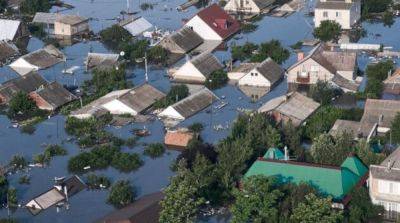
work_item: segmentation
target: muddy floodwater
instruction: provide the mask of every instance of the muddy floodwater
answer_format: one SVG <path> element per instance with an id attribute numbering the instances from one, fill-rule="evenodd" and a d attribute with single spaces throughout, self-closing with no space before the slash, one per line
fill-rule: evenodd
<path id="1" fill-rule="evenodd" d="M 20 154 L 30 161 L 35 154 L 43 152 L 45 144 L 59 144 L 68 150 L 68 156 L 54 157 L 49 166 L 45 168 L 33 168 L 26 173 L 20 172 L 9 176 L 10 185 L 17 188 L 19 203 L 24 204 L 35 196 L 43 192 L 53 185 L 53 177 L 69 176 L 67 169 L 67 164 L 70 157 L 79 154 L 80 150 L 76 144 L 68 140 L 69 136 L 64 132 L 65 117 L 61 115 L 54 116 L 37 125 L 34 135 L 21 134 L 19 129 L 14 128 L 6 116 L 0 115 L 0 164 L 6 164 L 14 154 Z M 256 102 L 252 102 L 250 98 L 243 94 L 236 86 L 228 85 L 213 92 L 227 105 L 220 109 L 216 108 L 220 102 L 179 124 L 185 126 L 195 122 L 201 122 L 205 127 L 201 136 L 206 142 L 215 143 L 228 135 L 232 123 L 242 109 L 257 109 L 263 103 L 287 92 L 287 85 L 285 79 L 281 84 Z M 106 203 L 108 191 L 91 191 L 87 190 L 81 192 L 70 199 L 70 210 L 61 209 L 58 213 L 54 206 L 36 216 L 32 216 L 26 209 L 20 208 L 10 215 L 22 222 L 64 223 L 79 222 L 91 222 L 115 209 Z M 278 38 L 286 48 L 299 41 L 312 38 L 312 18 L 305 16 L 305 10 L 293 14 L 286 18 L 265 17 L 257 23 L 258 29 L 251 33 L 237 35 L 227 43 L 227 47 L 234 43 L 241 44 L 247 41 L 259 43 Z M 131 173 L 122 173 L 112 168 L 94 172 L 104 174 L 114 181 L 121 179 L 129 179 L 136 188 L 139 196 L 158 191 L 168 185 L 169 178 L 175 174 L 169 169 L 171 164 L 180 152 L 168 150 L 161 158 L 154 159 L 141 155 L 145 163 L 140 169 Z M 97 41 L 88 41 L 65 47 L 61 50 L 68 58 L 66 62 L 39 72 L 49 81 L 56 81 L 68 85 L 81 85 L 85 80 L 90 79 L 91 75 L 84 72 L 83 63 L 88 52 L 94 52 L 103 53 L 110 52 L 103 44 Z M 176 30 L 182 26 L 182 20 L 192 17 L 200 8 L 190 7 L 186 12 L 177 12 L 176 7 L 186 0 L 156 1 L 135 0 L 130 2 L 130 11 L 136 11 L 158 28 L 165 30 Z M 77 14 L 91 18 L 90 24 L 91 28 L 95 33 L 115 23 L 117 17 L 121 17 L 120 12 L 126 9 L 126 0 L 64 0 L 75 7 L 73 10 L 51 9 L 66 14 Z M 368 35 L 358 41 L 362 43 L 375 43 L 393 47 L 394 50 L 400 51 L 400 18 L 390 27 L 385 27 L 380 23 L 362 23 L 363 27 L 367 30 Z M 163 124 L 158 120 L 150 122 L 130 125 L 121 128 L 107 127 L 107 130 L 122 138 L 129 138 L 131 128 L 143 128 L 143 124 L 151 131 L 152 135 L 140 139 L 139 145 L 132 149 L 123 148 L 124 152 L 143 154 L 143 143 L 163 142 L 164 132 Z M 170 89 L 170 84 L 165 69 L 150 69 L 149 74 L 149 83 L 166 93 Z M 128 69 L 130 80 L 135 86 L 145 82 L 143 67 Z M 18 76 L 11 69 L 5 66 L 0 68 L 0 83 Z M 44 44 L 39 40 L 33 37 L 29 43 L 28 50 L 32 51 L 41 48 Z M 218 51 L 214 53 L 220 61 L 224 61 L 230 58 L 229 48 L 227 51 Z M 359 66 L 363 71 L 371 58 L 365 55 L 360 55 L 358 61 Z M 80 69 L 73 75 L 63 75 L 60 70 L 78 65 Z M 22 185 L 18 183 L 19 177 L 27 173 L 31 179 L 30 185 Z M 201 222 L 227 222 L 226 218 L 220 216 L 201 220 Z M 154 3 L 154 8 L 142 12 L 139 6 L 145 2 Z M 290 58 L 282 65 L 286 68 L 295 62 L 297 56 L 292 52 Z M 8 212 L 4 209 L 0 209 L 0 218 L 6 217 Z M 219 127 L 218 132 L 214 127 Z"/>

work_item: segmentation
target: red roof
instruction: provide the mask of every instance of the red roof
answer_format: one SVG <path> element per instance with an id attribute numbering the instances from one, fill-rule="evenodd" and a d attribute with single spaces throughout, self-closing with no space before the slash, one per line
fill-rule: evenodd
<path id="1" fill-rule="evenodd" d="M 216 4 L 214 4 L 198 12 L 197 16 L 198 16 L 206 23 L 220 36 L 224 39 L 228 38 L 229 37 L 239 31 L 240 27 L 240 26 L 239 22 L 226 13 L 221 7 Z"/>

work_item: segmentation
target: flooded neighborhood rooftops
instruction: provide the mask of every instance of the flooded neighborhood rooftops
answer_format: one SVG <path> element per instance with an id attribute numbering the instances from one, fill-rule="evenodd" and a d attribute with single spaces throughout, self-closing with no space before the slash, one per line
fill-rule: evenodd
<path id="1" fill-rule="evenodd" d="M 330 130 L 329 132 L 332 136 L 336 136 L 345 132 L 352 135 L 353 139 L 359 138 L 358 137 L 360 133 L 360 122 L 355 121 L 345 120 L 337 119 L 339 120 L 336 120 L 333 126 Z"/>
<path id="2" fill-rule="evenodd" d="M 56 21 L 57 22 L 70 25 L 75 25 L 81 23 L 86 22 L 90 19 L 81 16 L 75 15 L 62 15 L 62 16 L 57 18 Z"/>
<path id="3" fill-rule="evenodd" d="M 371 99 L 367 99 L 365 103 L 364 112 L 361 121 L 361 129 L 371 129 L 372 126 L 376 124 L 380 127 L 390 128 L 392 122 L 397 113 L 400 111 L 400 101 L 392 100 Z"/>
<path id="4" fill-rule="evenodd" d="M 37 96 L 51 107 L 51 110 L 54 110 L 65 104 L 74 100 L 78 98 L 63 87 L 63 86 L 56 82 L 53 82 L 33 92 L 32 93 L 32 94 Z M 40 105 L 37 107 L 41 108 Z"/>
<path id="5" fill-rule="evenodd" d="M 87 69 L 100 68 L 110 68 L 115 66 L 118 65 L 119 54 L 113 54 L 95 53 L 88 53 L 88 55 L 85 62 Z"/>
<path id="6" fill-rule="evenodd" d="M 15 36 L 16 36 L 20 26 L 21 22 L 17 20 L 0 19 L 0 40 L 14 40 Z"/>
<path id="7" fill-rule="evenodd" d="M 203 39 L 195 32 L 190 28 L 188 27 L 183 27 L 183 28 L 176 32 L 171 34 L 168 38 L 172 41 L 174 42 L 182 49 L 186 52 L 188 52 L 198 46 L 203 42 Z"/>
<path id="8" fill-rule="evenodd" d="M 125 29 L 133 36 L 137 36 L 143 33 L 144 32 L 149 30 L 153 28 L 153 26 L 149 21 L 142 17 L 138 17 L 136 18 L 130 18 L 122 21 L 118 24 L 121 26 Z"/>
<path id="9" fill-rule="evenodd" d="M 219 61 L 213 54 L 209 53 L 204 53 L 197 56 L 190 61 L 203 75 L 207 77 L 208 76 L 213 72 L 215 71 L 223 68 L 223 66 Z"/>
<path id="10" fill-rule="evenodd" d="M 8 102 L 14 95 L 15 94 L 20 91 L 27 93 L 34 91 L 42 86 L 46 85 L 48 83 L 47 82 L 41 75 L 36 72 L 32 72 L 22 76 L 18 77 L 5 82 L 1 85 L 0 86 L 0 93 L 1 103 L 8 103 Z"/>

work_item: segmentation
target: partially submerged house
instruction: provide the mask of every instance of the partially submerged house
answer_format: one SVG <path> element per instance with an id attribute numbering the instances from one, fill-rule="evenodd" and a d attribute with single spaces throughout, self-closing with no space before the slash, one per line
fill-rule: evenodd
<path id="1" fill-rule="evenodd" d="M 27 54 L 21 57 L 9 65 L 12 69 L 21 75 L 24 75 L 32 71 L 37 71 L 42 69 L 46 69 L 57 64 L 61 62 L 66 61 L 66 57 L 62 52 L 52 45 L 48 45 L 43 48 Z"/>
<path id="2" fill-rule="evenodd" d="M 385 216 L 388 220 L 392 220 L 396 221 L 400 211 L 400 200 L 399 196 L 400 188 L 400 149 L 398 148 L 390 154 L 381 164 L 377 165 L 371 165 L 369 173 L 369 194 L 371 198 L 372 203 L 383 206 L 383 207 L 386 212 Z"/>
<path id="3" fill-rule="evenodd" d="M 118 62 L 119 56 L 118 54 L 114 54 L 94 53 L 88 53 L 88 55 L 85 62 L 86 67 L 86 71 L 88 71 L 92 69 L 105 69 L 114 68 L 118 66 L 119 64 L 119 60 Z"/>
<path id="4" fill-rule="evenodd" d="M 232 14 L 260 14 L 267 8 L 271 6 L 272 6 L 275 1 L 276 0 L 229 0 L 224 7 L 224 10 Z"/>
<path id="5" fill-rule="evenodd" d="M 48 34 L 54 34 L 54 25 L 57 19 L 58 18 L 62 16 L 61 14 L 55 13 L 37 12 L 34 17 L 32 21 L 32 23 L 38 24 L 43 26 Z"/>
<path id="6" fill-rule="evenodd" d="M 71 93 L 60 84 L 56 82 L 52 82 L 39 88 L 36 90 L 29 93 L 30 98 L 35 101 L 36 104 L 38 108 L 44 110 L 53 111 L 66 104 L 72 101 L 77 99 L 77 97 Z"/>
<path id="7" fill-rule="evenodd" d="M 36 72 L 32 72 L 22 76 L 18 77 L 5 82 L 0 85 L 0 104 L 6 104 L 13 98 L 16 93 L 21 92 L 27 93 L 27 94 L 40 88 L 46 85 L 47 85 L 47 81 L 39 74 Z"/>
<path id="8" fill-rule="evenodd" d="M 119 25 L 129 32 L 134 37 L 142 35 L 144 32 L 152 30 L 154 28 L 152 24 L 144 18 L 142 17 L 135 17 L 137 18 L 131 17 L 133 18 L 129 18 L 120 22 Z"/>
<path id="9" fill-rule="evenodd" d="M 12 41 L 16 41 L 20 39 L 29 35 L 29 33 L 27 29 L 23 24 L 21 21 L 16 20 L 0 19 L 0 42 L 1 40 Z"/>
<path id="10" fill-rule="evenodd" d="M 238 84 L 240 86 L 245 86 L 260 87 L 267 88 L 269 92 L 273 87 L 275 87 L 283 78 L 286 71 L 282 68 L 274 61 L 269 57 L 262 62 L 258 64 L 246 74 L 241 78 L 239 79 Z"/>
<path id="11" fill-rule="evenodd" d="M 361 0 L 317 0 L 314 13 L 315 17 L 315 27 L 319 27 L 322 21 L 330 20 L 336 22 L 340 24 L 342 28 L 347 30 L 352 28 L 353 25 L 356 24 L 361 17 Z"/>
<path id="12" fill-rule="evenodd" d="M 171 75 L 176 82 L 195 83 L 200 83 L 200 84 L 204 83 L 209 75 L 215 71 L 222 69 L 223 65 L 219 61 L 213 54 L 209 53 L 204 53 L 199 55 L 188 61 L 175 72 Z"/>
<path id="13" fill-rule="evenodd" d="M 55 22 L 54 23 L 54 34 L 57 36 L 65 36 L 69 37 L 77 35 L 84 34 L 89 32 L 89 19 L 87 18 L 76 15 L 64 15 L 57 17 Z"/>
<path id="14" fill-rule="evenodd" d="M 158 223 L 161 209 L 160 201 L 164 198 L 164 194 L 161 192 L 156 192 L 142 197 L 137 200 L 133 203 L 121 209 L 116 210 L 97 220 L 93 223 Z"/>
<path id="15" fill-rule="evenodd" d="M 236 81 L 237 81 L 247 74 L 258 65 L 260 64 L 258 63 L 254 63 L 247 62 L 243 63 L 240 63 L 239 66 L 235 67 L 232 69 L 227 73 L 229 80 Z"/>
<path id="16" fill-rule="evenodd" d="M 387 79 L 383 81 L 384 86 L 384 90 L 382 90 L 386 93 L 392 94 L 396 94 L 396 95 L 400 94 L 400 68 L 396 68 L 398 69 L 392 73 Z"/>
<path id="17" fill-rule="evenodd" d="M 118 115 L 125 114 L 129 114 L 133 116 L 137 115 L 145 111 L 151 107 L 156 101 L 160 100 L 165 97 L 165 94 L 154 87 L 148 84 L 143 84 L 143 85 L 130 89 L 120 90 L 114 91 L 100 98 L 77 110 L 71 112 L 70 116 L 82 119 L 99 116 L 108 112 L 112 114 Z"/>
<path id="18" fill-rule="evenodd" d="M 0 40 L 0 67 L 4 65 L 5 64 L 7 64 L 13 60 L 19 55 L 19 51 L 17 47 L 11 42 L 6 41 L 2 40 L 1 42 Z"/>
<path id="19" fill-rule="evenodd" d="M 184 25 L 189 27 L 205 40 L 217 40 L 222 41 L 227 39 L 236 33 L 240 30 L 240 26 L 239 22 L 226 13 L 221 7 L 216 4 L 213 4 L 199 12 Z"/>
<path id="20" fill-rule="evenodd" d="M 169 106 L 161 112 L 158 116 L 163 119 L 166 119 L 182 121 L 190 117 L 211 105 L 215 101 L 219 98 L 211 91 L 207 88 L 204 88 L 179 101 L 174 104 Z"/>
<path id="21" fill-rule="evenodd" d="M 316 102 L 312 99 L 305 96 L 297 92 L 294 92 L 275 98 L 267 102 L 257 110 L 261 113 L 266 113 L 270 115 L 274 119 L 278 122 L 288 123 L 290 120 L 293 125 L 297 127 L 304 123 L 305 120 L 310 116 L 319 108 L 320 104 Z"/>
<path id="22" fill-rule="evenodd" d="M 203 43 L 203 39 L 195 32 L 190 28 L 188 27 L 184 27 L 178 31 L 171 34 L 160 41 L 159 45 L 163 47 L 165 49 L 172 53 L 179 54 L 183 54 L 187 53 Z"/>
<path id="23" fill-rule="evenodd" d="M 245 178 L 257 175 L 261 175 L 269 177 L 276 177 L 278 183 L 283 184 L 288 183 L 292 183 L 296 184 L 305 183 L 315 187 L 320 193 L 326 196 L 331 196 L 334 200 L 334 206 L 343 209 L 345 205 L 349 202 L 351 198 L 348 194 L 355 187 L 365 184 L 368 178 L 368 169 L 357 156 L 353 155 L 348 156 L 342 164 L 341 166 L 335 166 L 292 161 L 288 159 L 287 155 L 283 155 L 282 152 L 276 152 L 268 150 L 264 157 L 261 157 L 256 160 L 245 174 Z"/>
<path id="24" fill-rule="evenodd" d="M 195 133 L 190 131 L 187 129 L 178 129 L 176 130 L 168 130 L 165 135 L 164 139 L 164 143 L 168 148 L 175 149 L 185 149 L 188 145 L 191 140 L 196 137 L 196 134 Z"/>
<path id="25" fill-rule="evenodd" d="M 73 196 L 86 188 L 86 184 L 77 176 L 74 176 L 67 179 L 62 179 L 58 182 L 52 188 L 30 200 L 25 206 L 31 213 L 31 214 L 36 215 L 45 210 L 55 205 L 62 205 L 67 203 L 69 198 Z"/>
<path id="26" fill-rule="evenodd" d="M 321 43 L 311 50 L 309 54 L 305 57 L 303 52 L 298 52 L 298 61 L 287 70 L 287 79 L 290 89 L 294 87 L 290 85 L 308 85 L 315 84 L 319 81 L 325 81 L 330 82 L 346 92 L 356 92 L 360 83 L 356 82 L 357 60 L 357 55 L 355 52 L 341 51 L 334 51 L 330 49 L 324 44 Z"/>

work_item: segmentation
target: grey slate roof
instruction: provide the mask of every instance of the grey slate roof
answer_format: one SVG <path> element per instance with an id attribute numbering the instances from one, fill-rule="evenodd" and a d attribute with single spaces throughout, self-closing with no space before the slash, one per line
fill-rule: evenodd
<path id="1" fill-rule="evenodd" d="M 338 86 L 344 89 L 346 89 L 350 91 L 355 92 L 358 90 L 360 84 L 357 83 L 353 81 L 347 79 L 338 74 L 335 74 L 333 80 L 332 78 L 332 82 L 336 84 Z"/>
<path id="2" fill-rule="evenodd" d="M 370 167 L 370 171 L 371 175 L 375 178 L 386 180 L 396 181 L 400 181 L 400 149 L 398 148 L 390 154 L 380 165 L 371 165 Z"/>
<path id="3" fill-rule="evenodd" d="M 65 58 L 64 54 L 55 47 L 52 45 L 47 45 L 42 49 L 32 52 L 21 57 L 24 59 L 24 60 L 33 65 L 37 66 L 41 69 L 44 69 L 52 66 L 65 60 Z"/>
<path id="4" fill-rule="evenodd" d="M 157 89 L 151 85 L 147 84 L 142 85 L 134 88 L 130 91 L 124 94 L 117 99 L 122 102 L 126 105 L 130 107 L 134 110 L 140 113 L 141 112 L 153 105 L 156 101 L 161 99 L 165 97 L 165 94 Z"/>
<path id="5" fill-rule="evenodd" d="M 218 100 L 218 97 L 211 91 L 207 88 L 203 88 L 203 89 L 191 95 L 172 105 L 171 106 L 181 115 L 185 118 L 187 118 L 206 108 L 216 100 Z"/>
<path id="6" fill-rule="evenodd" d="M 360 122 L 354 121 L 344 120 L 338 119 L 334 124 L 332 128 L 331 128 L 329 132 L 332 136 L 336 136 L 344 132 L 351 134 L 354 137 L 352 138 L 357 138 L 359 137 L 360 129 Z"/>
<path id="7" fill-rule="evenodd" d="M 378 123 L 379 127 L 386 127 L 390 128 L 391 123 L 398 112 L 400 112 L 400 101 L 390 100 L 367 99 L 365 105 L 364 112 L 363 116 L 361 120 L 361 128 L 364 132 L 364 130 L 370 130 L 375 123 Z"/>
<path id="8" fill-rule="evenodd" d="M 351 8 L 353 3 L 347 3 L 343 0 L 328 0 L 324 1 L 318 0 L 315 8 L 318 9 L 341 9 L 346 10 L 344 9 L 349 9 Z"/>
<path id="9" fill-rule="evenodd" d="M 215 71 L 223 68 L 223 66 L 213 54 L 209 53 L 204 53 L 202 54 L 201 54 L 190 61 L 205 77 L 208 77 L 211 73 Z"/>
<path id="10" fill-rule="evenodd" d="M 274 61 L 270 58 L 268 58 L 265 60 L 260 64 L 256 67 L 257 71 L 261 74 L 272 83 L 270 84 L 273 85 L 277 82 L 283 77 L 285 70 L 282 68 Z"/>
<path id="11" fill-rule="evenodd" d="M 63 86 L 56 82 L 53 82 L 42 88 L 39 88 L 36 92 L 42 99 L 48 103 L 55 109 L 76 99 L 78 98 L 63 87 Z"/>
<path id="12" fill-rule="evenodd" d="M 203 39 L 195 32 L 190 28 L 189 27 L 185 27 L 167 37 L 168 38 L 172 41 L 174 42 L 182 49 L 186 52 L 188 52 L 193 49 L 200 45 L 203 41 Z"/>
<path id="13" fill-rule="evenodd" d="M 46 85 L 47 81 L 39 74 L 35 72 L 32 72 L 25 75 L 5 82 L 1 85 L 0 86 L 0 95 L 2 95 L 5 99 L 7 103 L 11 98 L 12 98 L 14 94 L 20 91 L 27 93 L 34 91 L 42 86 Z"/>

